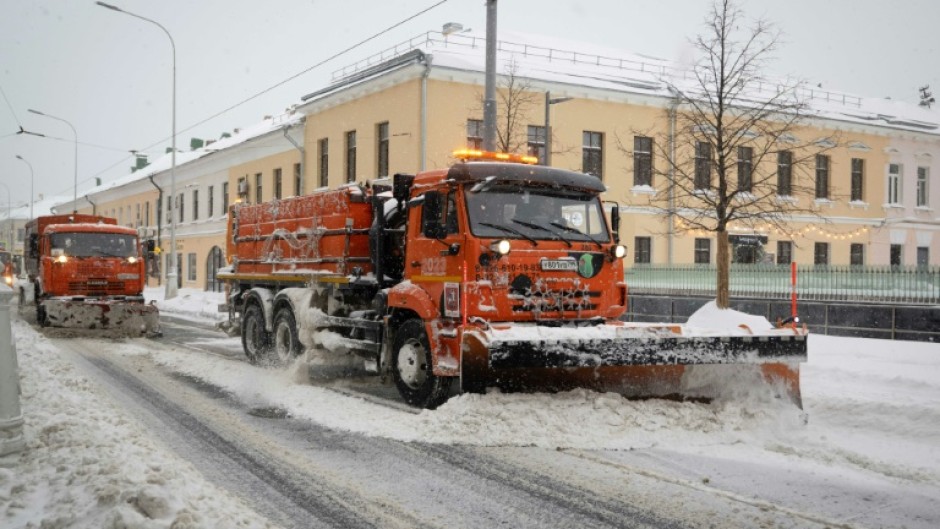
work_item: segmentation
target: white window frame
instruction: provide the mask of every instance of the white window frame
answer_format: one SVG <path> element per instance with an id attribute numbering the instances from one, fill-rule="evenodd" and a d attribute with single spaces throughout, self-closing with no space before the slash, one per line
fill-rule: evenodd
<path id="1" fill-rule="evenodd" d="M 887 171 L 887 183 L 888 187 L 886 197 L 888 205 L 897 205 L 901 203 L 902 197 L 902 185 L 903 165 L 899 163 L 889 163 Z M 896 168 L 896 172 L 891 171 Z"/>
<path id="2" fill-rule="evenodd" d="M 929 180 L 930 174 L 929 167 L 923 166 L 917 166 L 917 176 L 916 187 L 917 191 L 916 206 L 919 207 L 929 207 Z"/>

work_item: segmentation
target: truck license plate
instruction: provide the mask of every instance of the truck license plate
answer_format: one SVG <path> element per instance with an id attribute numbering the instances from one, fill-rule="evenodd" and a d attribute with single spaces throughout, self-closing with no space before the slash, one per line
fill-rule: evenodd
<path id="1" fill-rule="evenodd" d="M 544 271 L 577 271 L 578 267 L 577 262 L 573 259 L 563 259 L 555 260 L 543 259 L 541 262 L 541 269 Z"/>

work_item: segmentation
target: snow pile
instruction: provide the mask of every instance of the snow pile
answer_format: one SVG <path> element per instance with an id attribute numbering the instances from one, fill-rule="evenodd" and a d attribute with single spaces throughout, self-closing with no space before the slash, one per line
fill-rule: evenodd
<path id="1" fill-rule="evenodd" d="M 12 528 L 24 527 L 61 528 L 68 527 L 146 529 L 169 528 L 179 529 L 211 527 L 251 528 L 270 527 L 262 518 L 226 493 L 208 484 L 196 470 L 150 439 L 150 434 L 137 422 L 120 409 L 57 350 L 22 322 L 15 321 L 22 390 L 24 434 L 28 444 L 26 451 L 0 459 L 0 526 Z"/>
<path id="2" fill-rule="evenodd" d="M 226 318 L 226 314 L 218 311 L 218 306 L 225 302 L 224 293 L 206 292 L 197 289 L 185 288 L 178 289 L 177 297 L 169 300 L 165 300 L 165 287 L 147 287 L 144 296 L 147 303 L 154 301 L 161 313 L 197 321 L 221 321 Z"/>
<path id="3" fill-rule="evenodd" d="M 692 334 L 704 334 L 708 332 L 716 332 L 729 333 L 733 335 L 744 335 L 751 334 L 748 329 L 756 334 L 773 328 L 769 321 L 761 316 L 757 316 L 730 309 L 719 309 L 714 301 L 709 301 L 688 318 L 685 327 Z"/>

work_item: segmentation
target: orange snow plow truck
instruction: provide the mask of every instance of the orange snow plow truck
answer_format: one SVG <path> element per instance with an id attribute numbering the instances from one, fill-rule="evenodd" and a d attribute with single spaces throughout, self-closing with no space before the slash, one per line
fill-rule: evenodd
<path id="1" fill-rule="evenodd" d="M 454 153 L 460 161 L 449 168 L 378 180 L 367 186 L 353 185 L 255 205 L 237 204 L 230 209 L 228 241 L 229 265 L 218 274 L 228 285 L 226 330 L 239 334 L 250 362 L 283 365 L 307 348 L 315 347 L 339 354 L 361 354 L 368 369 L 392 377 L 403 399 L 411 405 L 433 409 L 450 395 L 454 382 L 462 392 L 482 392 L 486 388 L 556 390 L 586 387 L 634 396 L 709 397 L 690 393 L 684 380 L 689 367 L 711 364 L 749 364 L 799 404 L 799 363 L 806 360 L 806 330 L 779 328 L 753 329 L 753 333 L 691 332 L 682 325 L 626 323 L 620 320 L 628 301 L 623 262 L 626 249 L 618 243 L 619 210 L 616 205 L 607 213 L 599 195 L 606 189 L 595 176 L 528 163 L 530 157 L 469 151 Z"/>
<path id="2" fill-rule="evenodd" d="M 74 213 L 69 214 L 42 216 L 27 223 L 25 230 L 27 245 L 25 258 L 28 281 L 19 291 L 22 304 L 31 300 L 35 303 L 37 321 L 40 326 L 79 329 L 106 329 L 129 334 L 155 334 L 159 332 L 158 311 L 155 305 L 144 303 L 145 265 L 136 229 L 117 225 L 116 219 L 91 215 Z"/>

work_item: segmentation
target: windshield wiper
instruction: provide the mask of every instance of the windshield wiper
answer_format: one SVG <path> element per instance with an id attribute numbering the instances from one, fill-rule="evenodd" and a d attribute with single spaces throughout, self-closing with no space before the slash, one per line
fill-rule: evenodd
<path id="1" fill-rule="evenodd" d="M 525 221 L 513 217 L 512 221 L 527 227 L 544 231 L 546 231 L 554 235 L 560 240 L 564 241 L 569 248 L 573 246 L 572 242 L 568 239 L 564 237 L 561 233 L 549 229 L 543 226 Z"/>
<path id="2" fill-rule="evenodd" d="M 509 233 L 519 235 L 533 244 L 533 246 L 537 246 L 537 241 L 520 231 L 510 227 L 491 223 L 487 222 L 478 222 L 479 225 L 493 228 Z"/>
<path id="3" fill-rule="evenodd" d="M 549 223 L 553 226 L 560 228 L 569 232 L 574 233 L 585 236 L 600 248 L 604 248 L 601 242 L 595 239 L 589 234 L 576 229 L 564 224 L 553 221 Z"/>

